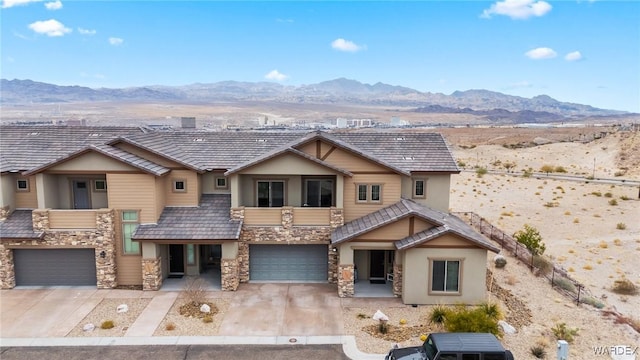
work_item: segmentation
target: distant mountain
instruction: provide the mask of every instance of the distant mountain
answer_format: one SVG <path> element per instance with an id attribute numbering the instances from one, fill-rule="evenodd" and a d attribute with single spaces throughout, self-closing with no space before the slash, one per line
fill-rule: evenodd
<path id="1" fill-rule="evenodd" d="M 302 104 L 345 103 L 388 106 L 412 109 L 419 112 L 450 113 L 467 113 L 484 116 L 491 119 L 517 119 L 516 122 L 526 122 L 543 119 L 546 121 L 559 120 L 565 117 L 604 116 L 625 114 L 621 111 L 599 109 L 588 105 L 560 102 L 546 95 L 540 95 L 530 99 L 486 90 L 456 91 L 449 95 L 438 93 L 421 92 L 410 88 L 380 83 L 372 85 L 345 78 L 340 78 L 309 85 L 289 86 L 268 82 L 249 82 L 227 81 L 207 84 L 199 83 L 182 86 L 165 86 L 159 85 L 118 89 L 102 88 L 95 89 L 81 86 L 61 86 L 27 80 L 0 80 L 0 102 L 5 105 L 14 104 L 76 102 L 97 101 L 116 101 L 143 102 L 147 101 L 192 102 L 267 101 Z"/>

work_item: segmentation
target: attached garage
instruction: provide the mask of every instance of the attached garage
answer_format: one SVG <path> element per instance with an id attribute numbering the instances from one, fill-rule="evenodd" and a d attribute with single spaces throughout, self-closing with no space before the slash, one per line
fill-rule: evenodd
<path id="1" fill-rule="evenodd" d="M 328 279 L 328 245 L 249 245 L 249 251 L 250 273 L 250 280 L 257 281 L 271 281 L 312 282 L 319 281 L 326 282 Z"/>
<path id="2" fill-rule="evenodd" d="M 91 285 L 96 286 L 97 282 L 95 253 L 95 249 L 14 249 L 15 277 L 17 286 L 84 286 Z"/>

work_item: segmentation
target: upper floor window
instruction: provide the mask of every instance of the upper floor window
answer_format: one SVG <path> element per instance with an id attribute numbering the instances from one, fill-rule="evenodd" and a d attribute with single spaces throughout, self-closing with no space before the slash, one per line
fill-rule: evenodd
<path id="1" fill-rule="evenodd" d="M 176 192 L 185 192 L 187 191 L 186 184 L 186 180 L 180 179 L 176 179 L 174 180 L 173 181 L 173 191 Z"/>
<path id="2" fill-rule="evenodd" d="M 215 180 L 215 188 L 218 189 L 226 189 L 228 188 L 227 179 L 226 177 L 218 176 L 216 176 L 214 182 Z"/>
<path id="3" fill-rule="evenodd" d="M 426 180 L 424 179 L 414 179 L 413 182 L 413 192 L 412 197 L 415 198 L 425 198 L 426 196 Z"/>
<path id="4" fill-rule="evenodd" d="M 122 228 L 123 250 L 124 255 L 136 255 L 140 254 L 140 243 L 131 239 L 136 230 L 138 226 L 139 222 L 138 211 L 130 210 L 122 211 Z"/>
<path id="5" fill-rule="evenodd" d="M 282 180 L 261 180 L 257 182 L 257 207 L 280 207 L 284 206 L 285 200 L 285 182 Z"/>
<path id="6" fill-rule="evenodd" d="M 357 184 L 356 193 L 356 203 L 382 203 L 382 184 Z"/>
<path id="7" fill-rule="evenodd" d="M 17 191 L 25 191 L 25 192 L 29 191 L 29 183 L 27 179 L 18 179 L 16 183 L 16 187 Z"/>
<path id="8" fill-rule="evenodd" d="M 436 292 L 444 292 L 457 293 L 459 292 L 461 260 L 431 260 L 431 291 Z"/>
<path id="9" fill-rule="evenodd" d="M 95 180 L 94 181 L 94 191 L 99 192 L 103 192 L 107 190 L 107 187 L 106 180 L 101 179 L 97 179 Z"/>
<path id="10" fill-rule="evenodd" d="M 330 207 L 334 205 L 334 181 L 331 179 L 305 179 L 305 199 L 304 206 L 317 207 Z"/>

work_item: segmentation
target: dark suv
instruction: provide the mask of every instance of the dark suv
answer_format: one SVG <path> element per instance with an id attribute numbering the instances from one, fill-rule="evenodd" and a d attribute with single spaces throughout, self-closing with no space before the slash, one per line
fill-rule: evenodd
<path id="1" fill-rule="evenodd" d="M 401 348 L 393 347 L 384 359 L 387 360 L 513 360 L 514 358 L 512 354 L 509 350 L 505 350 L 501 344 L 493 334 L 487 333 L 434 333 L 429 335 L 422 346 Z"/>

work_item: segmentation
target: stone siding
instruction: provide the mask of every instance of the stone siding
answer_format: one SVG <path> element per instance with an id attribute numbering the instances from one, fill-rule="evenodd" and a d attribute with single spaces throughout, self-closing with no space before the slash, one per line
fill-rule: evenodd
<path id="1" fill-rule="evenodd" d="M 44 247 L 53 248 L 95 248 L 95 255 L 97 282 L 96 286 L 100 289 L 108 289 L 117 287 L 116 270 L 116 259 L 114 211 L 109 209 L 96 209 L 96 230 L 52 230 L 49 226 L 49 210 L 39 210 L 32 211 L 33 226 L 34 231 L 44 231 L 44 238 L 37 240 L 17 240 L 3 241 L 0 245 L 0 281 L 3 288 L 15 288 L 15 279 L 13 255 L 12 247 L 29 248 L 27 247 L 40 248 Z"/>
<path id="2" fill-rule="evenodd" d="M 160 289 L 163 281 L 162 277 L 161 262 L 161 258 L 154 259 L 142 259 L 143 283 L 143 290 L 156 291 Z"/>
<path id="3" fill-rule="evenodd" d="M 222 258 L 221 261 L 221 285 L 222 291 L 236 291 L 239 285 L 240 281 L 239 272 L 238 259 L 226 259 Z"/>
<path id="4" fill-rule="evenodd" d="M 4 220 L 10 215 L 11 211 L 10 207 L 8 204 L 7 206 L 1 207 L 0 210 L 0 221 L 3 220 Z"/>
<path id="5" fill-rule="evenodd" d="M 393 295 L 397 297 L 401 297 L 402 295 L 402 284 L 403 268 L 402 264 L 394 264 L 393 269 Z"/>
<path id="6" fill-rule="evenodd" d="M 354 264 L 347 264 L 345 265 L 339 265 L 338 269 L 339 273 L 338 280 L 338 293 L 339 297 L 353 297 L 355 292 L 354 285 Z"/>

